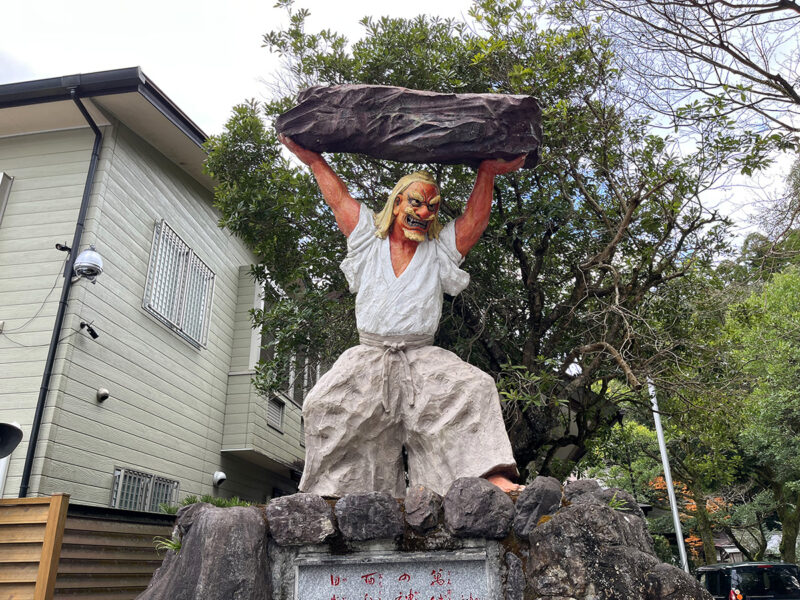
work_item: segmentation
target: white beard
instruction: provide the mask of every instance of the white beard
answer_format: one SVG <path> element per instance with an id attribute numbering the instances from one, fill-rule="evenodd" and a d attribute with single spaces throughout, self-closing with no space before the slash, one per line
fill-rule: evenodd
<path id="1" fill-rule="evenodd" d="M 403 228 L 403 232 L 406 238 L 412 241 L 419 242 L 423 242 L 427 240 L 427 235 L 421 232 L 407 229 Z"/>

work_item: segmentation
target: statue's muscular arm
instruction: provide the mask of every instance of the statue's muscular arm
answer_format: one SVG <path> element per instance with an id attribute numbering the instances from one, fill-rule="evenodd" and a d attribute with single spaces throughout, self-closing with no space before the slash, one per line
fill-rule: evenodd
<path id="1" fill-rule="evenodd" d="M 488 225 L 491 209 L 495 176 L 512 172 L 521 168 L 527 155 L 522 155 L 511 161 L 506 161 L 501 159 L 487 160 L 480 164 L 473 190 L 467 202 L 464 212 L 455 222 L 455 235 L 457 251 L 464 257 L 477 242 Z"/>
<path id="2" fill-rule="evenodd" d="M 284 135 L 279 135 L 279 141 L 284 145 L 302 162 L 310 168 L 326 202 L 333 211 L 339 229 L 348 237 L 358 223 L 359 217 L 360 204 L 350 195 L 345 185 L 320 154 L 303 148 Z"/>

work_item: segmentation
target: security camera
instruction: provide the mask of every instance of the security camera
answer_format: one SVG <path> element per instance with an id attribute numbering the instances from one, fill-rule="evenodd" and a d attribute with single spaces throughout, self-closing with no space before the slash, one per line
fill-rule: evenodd
<path id="1" fill-rule="evenodd" d="M 80 329 L 84 329 L 85 328 L 92 338 L 96 340 L 99 336 L 99 335 L 96 331 L 91 325 L 92 324 L 82 321 L 80 324 Z"/>
<path id="2" fill-rule="evenodd" d="M 110 394 L 109 390 L 104 388 L 99 388 L 96 393 L 96 398 L 98 402 L 103 402 L 109 398 Z"/>
<path id="3" fill-rule="evenodd" d="M 101 256 L 96 250 L 94 245 L 90 245 L 89 249 L 82 251 L 76 259 L 73 267 L 74 271 L 77 276 L 86 278 L 94 283 L 97 276 L 103 272 L 103 262 Z"/>
<path id="4" fill-rule="evenodd" d="M 220 486 L 226 481 L 227 477 L 225 473 L 221 471 L 215 471 L 213 475 L 213 484 L 216 488 Z"/>

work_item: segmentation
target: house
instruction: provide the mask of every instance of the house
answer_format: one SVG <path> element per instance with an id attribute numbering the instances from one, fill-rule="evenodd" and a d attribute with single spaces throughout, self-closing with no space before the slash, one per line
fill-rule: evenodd
<path id="1" fill-rule="evenodd" d="M 22 442 L 9 458 L 0 487 L 0 497 L 33 496 L 68 493 L 71 503 L 148 511 L 190 495 L 237 496 L 259 502 L 295 490 L 304 459 L 300 402 L 294 393 L 263 398 L 252 386 L 251 378 L 262 344 L 251 328 L 249 311 L 263 302 L 248 268 L 257 259 L 240 241 L 220 226 L 212 203 L 214 182 L 202 172 L 204 133 L 137 67 L 0 86 L 0 422 L 18 422 L 25 433 Z"/>

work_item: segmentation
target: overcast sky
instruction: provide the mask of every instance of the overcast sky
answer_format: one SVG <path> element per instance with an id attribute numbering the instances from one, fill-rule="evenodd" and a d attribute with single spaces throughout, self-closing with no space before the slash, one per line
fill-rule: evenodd
<path id="1" fill-rule="evenodd" d="M 286 11 L 273 8 L 274 0 L 140 0 L 136 2 L 97 0 L 19 0 L 5 3 L 3 10 L 4 26 L 0 41 L 0 84 L 134 66 L 140 66 L 150 79 L 208 134 L 220 133 L 233 105 L 250 98 L 264 98 L 269 93 L 266 84 L 279 69 L 278 59 L 261 46 L 263 33 L 286 26 Z M 314 32 L 326 27 L 347 35 L 352 40 L 359 38 L 363 30 L 357 22 L 366 15 L 412 17 L 421 13 L 452 17 L 465 17 L 470 0 L 374 0 L 370 2 L 362 0 L 296 0 L 295 9 L 302 7 L 312 10 L 307 29 Z M 784 158 L 777 167 L 757 181 L 740 179 L 739 185 L 716 194 L 716 201 L 726 206 L 726 212 L 743 221 L 751 210 L 751 202 L 765 187 L 780 186 L 791 160 Z M 740 223 L 740 232 L 749 230 L 748 224 Z"/>
<path id="2" fill-rule="evenodd" d="M 274 0 L 140 0 L 136 1 L 104 0 L 19 0 L 5 3 L 3 10 L 4 31 L 0 35 L 0 84 L 134 66 L 140 66 L 150 79 L 208 134 L 219 133 L 233 105 L 247 98 L 264 98 L 268 92 L 264 83 L 278 68 L 277 58 L 261 47 L 263 34 L 286 25 L 286 11 L 273 8 Z M 367 1 L 297 0 L 295 7 L 310 8 L 309 32 L 329 27 L 354 39 L 363 31 L 358 22 L 365 15 L 409 17 L 424 13 L 458 18 L 468 10 L 470 0 L 438 0 Z"/>

